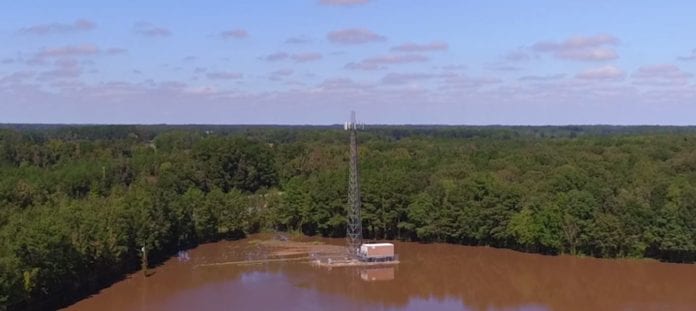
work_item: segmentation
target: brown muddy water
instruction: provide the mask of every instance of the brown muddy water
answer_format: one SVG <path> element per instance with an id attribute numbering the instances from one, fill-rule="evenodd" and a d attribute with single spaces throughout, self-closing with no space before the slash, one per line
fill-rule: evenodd
<path id="1" fill-rule="evenodd" d="M 440 244 L 395 243 L 401 263 L 394 267 L 356 267 L 327 269 L 313 266 L 302 260 L 239 265 L 235 264 L 208 265 L 233 261 L 269 259 L 273 256 L 258 241 L 269 236 L 252 236 L 245 240 L 205 244 L 171 259 L 154 270 L 154 274 L 146 278 L 137 273 L 67 308 L 72 311 L 91 310 L 487 310 L 696 310 L 696 265 L 661 263 L 649 260 L 605 260 L 567 256 L 544 256 L 490 248 Z M 329 244 L 342 244 L 344 239 L 313 239 Z"/>

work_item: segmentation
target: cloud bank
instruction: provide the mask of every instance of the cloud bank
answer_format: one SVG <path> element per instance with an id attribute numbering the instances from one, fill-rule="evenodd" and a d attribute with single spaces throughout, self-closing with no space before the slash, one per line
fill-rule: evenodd
<path id="1" fill-rule="evenodd" d="M 136 34 L 148 37 L 167 37 L 171 35 L 171 31 L 163 27 L 157 26 L 151 23 L 147 22 L 139 22 L 134 25 L 133 30 Z"/>
<path id="2" fill-rule="evenodd" d="M 363 44 L 377 42 L 381 42 L 386 41 L 386 37 L 378 34 L 366 29 L 354 28 L 346 29 L 333 31 L 328 33 L 327 36 L 328 41 L 338 44 L 351 45 Z"/>
<path id="3" fill-rule="evenodd" d="M 24 35 L 43 35 L 62 34 L 80 32 L 84 32 L 94 30 L 97 26 L 95 22 L 85 19 L 78 19 L 71 23 L 51 23 L 35 25 L 27 27 L 21 28 L 18 32 Z"/>
<path id="4" fill-rule="evenodd" d="M 540 53 L 550 54 L 557 58 L 562 59 L 581 61 L 604 61 L 618 59 L 618 53 L 612 48 L 620 42 L 615 36 L 603 34 L 604 35 L 584 36 L 579 36 L 571 37 L 561 42 L 551 41 L 543 41 L 535 43 L 531 49 Z"/>

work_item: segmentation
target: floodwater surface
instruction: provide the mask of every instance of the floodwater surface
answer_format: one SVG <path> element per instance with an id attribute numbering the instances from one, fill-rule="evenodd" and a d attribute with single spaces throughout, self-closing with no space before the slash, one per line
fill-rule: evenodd
<path id="1" fill-rule="evenodd" d="M 154 270 L 154 274 L 146 278 L 140 273 L 134 274 L 104 290 L 67 308 L 72 311 L 91 310 L 487 310 L 696 310 L 696 265 L 662 263 L 650 260 L 606 260 L 568 256 L 544 256 L 491 248 L 441 244 L 394 243 L 401 263 L 392 267 L 350 267 L 328 269 L 313 266 L 301 260 L 240 265 L 236 264 L 208 265 L 234 261 L 267 259 L 271 255 L 258 244 L 259 235 L 244 240 L 219 242 L 203 245 L 173 258 Z M 342 244 L 343 239 L 315 239 L 325 243 Z"/>

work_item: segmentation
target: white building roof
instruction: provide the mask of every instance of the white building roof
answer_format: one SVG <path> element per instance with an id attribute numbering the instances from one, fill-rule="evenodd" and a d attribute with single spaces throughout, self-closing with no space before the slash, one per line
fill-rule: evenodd
<path id="1" fill-rule="evenodd" d="M 380 247 L 389 246 L 393 246 L 393 244 L 391 243 L 365 243 L 361 245 L 363 246 Z"/>

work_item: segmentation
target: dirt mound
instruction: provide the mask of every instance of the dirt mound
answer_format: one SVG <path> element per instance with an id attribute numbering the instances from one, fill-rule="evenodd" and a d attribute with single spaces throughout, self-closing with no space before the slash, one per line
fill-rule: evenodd
<path id="1" fill-rule="evenodd" d="M 275 240 L 251 241 L 249 243 L 255 243 L 260 246 L 268 249 L 271 255 L 281 257 L 303 255 L 340 255 L 347 253 L 346 247 L 342 246 L 325 244 L 318 241 L 307 242 Z"/>

